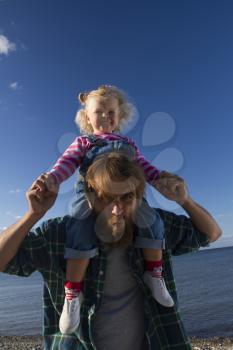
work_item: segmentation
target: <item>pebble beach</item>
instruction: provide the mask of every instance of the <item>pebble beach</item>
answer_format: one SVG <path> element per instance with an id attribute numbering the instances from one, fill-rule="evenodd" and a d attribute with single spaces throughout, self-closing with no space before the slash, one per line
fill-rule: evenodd
<path id="1" fill-rule="evenodd" d="M 43 350 L 42 337 L 38 336 L 0 336 L 0 349 L 3 350 Z M 210 339 L 205 339 L 191 338 L 191 341 L 193 350 L 233 350 L 233 339 L 227 338 L 218 337 Z"/>

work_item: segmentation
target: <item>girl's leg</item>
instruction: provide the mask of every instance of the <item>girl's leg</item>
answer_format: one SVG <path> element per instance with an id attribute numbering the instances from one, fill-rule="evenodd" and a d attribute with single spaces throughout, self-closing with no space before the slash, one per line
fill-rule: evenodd
<path id="1" fill-rule="evenodd" d="M 145 260 L 148 261 L 158 261 L 162 260 L 162 250 L 160 249 L 154 249 L 148 248 L 144 248 L 143 251 L 143 255 Z"/>
<path id="2" fill-rule="evenodd" d="M 66 276 L 65 291 L 65 298 L 70 301 L 78 297 L 79 293 L 82 291 L 83 285 L 83 280 L 84 280 L 88 265 L 89 265 L 89 259 L 68 259 L 67 262 Z"/>
<path id="3" fill-rule="evenodd" d="M 136 219 L 137 229 L 137 234 L 135 238 L 135 246 L 142 249 L 145 261 L 145 266 L 144 281 L 148 286 L 151 290 L 153 296 L 157 302 L 166 307 L 172 307 L 174 304 L 173 300 L 168 291 L 163 277 L 162 254 L 162 249 L 164 249 L 165 242 L 164 239 L 164 227 L 163 222 L 157 210 L 151 208 L 144 199 L 141 205 L 138 210 Z"/>
<path id="4" fill-rule="evenodd" d="M 81 220 L 78 220 L 71 218 L 66 227 L 67 231 L 67 236 L 65 252 L 65 259 L 67 259 L 67 267 L 65 289 L 65 300 L 59 323 L 59 327 L 62 334 L 70 334 L 76 331 L 80 322 L 80 312 L 83 299 L 83 295 L 82 291 L 83 283 L 90 260 L 92 258 L 97 254 L 97 239 L 95 236 L 93 227 L 95 220 L 92 214 L 90 216 Z"/>
<path id="5" fill-rule="evenodd" d="M 90 259 L 68 259 L 67 261 L 66 280 L 70 282 L 82 282 L 85 276 Z"/>
<path id="6" fill-rule="evenodd" d="M 163 278 L 162 273 L 162 251 L 161 249 L 157 249 L 145 248 L 143 249 L 143 253 L 145 261 L 145 270 L 149 272 L 153 277 L 162 278 Z"/>
<path id="7" fill-rule="evenodd" d="M 151 290 L 153 296 L 157 302 L 166 307 L 172 307 L 174 304 L 173 300 L 167 289 L 163 276 L 162 252 L 162 250 L 158 249 L 154 249 L 144 248 L 143 253 L 145 261 L 145 266 L 144 281 L 148 286 Z"/>
<path id="8" fill-rule="evenodd" d="M 59 326 L 61 333 L 66 334 L 70 334 L 74 332 L 77 328 L 79 324 L 80 320 L 80 311 L 81 305 L 83 298 L 82 290 L 83 286 L 83 282 L 89 264 L 90 258 L 83 258 L 81 259 L 67 259 L 66 281 L 65 286 L 65 300 L 62 313 L 59 322 Z"/>

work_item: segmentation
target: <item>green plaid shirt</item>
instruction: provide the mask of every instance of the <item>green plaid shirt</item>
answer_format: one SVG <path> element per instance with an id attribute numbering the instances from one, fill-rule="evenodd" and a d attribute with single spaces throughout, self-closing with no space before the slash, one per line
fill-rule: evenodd
<path id="1" fill-rule="evenodd" d="M 84 292 L 85 298 L 81 308 L 81 321 L 77 332 L 71 335 L 62 335 L 59 331 L 58 324 L 64 301 L 64 289 L 66 261 L 64 259 L 64 249 L 66 238 L 66 226 L 70 216 L 52 219 L 43 223 L 40 227 L 29 233 L 23 242 L 17 254 L 7 266 L 5 273 L 14 274 L 21 276 L 28 276 L 35 271 L 39 271 L 43 277 L 44 283 L 43 303 L 44 307 L 44 324 L 43 328 L 44 344 L 46 350 L 96 350 L 92 336 L 92 322 L 96 311 L 100 305 L 103 294 L 107 258 L 100 244 L 99 255 L 91 260 L 84 284 Z M 143 283 L 144 261 L 140 249 L 128 247 L 129 266 L 144 294 L 144 305 L 146 320 L 146 336 L 149 350 L 167 350 L 171 349 L 182 350 L 191 349 L 191 347 L 178 311 L 176 288 L 172 270 L 171 254 L 178 255 L 196 250 L 208 244 L 208 237 L 194 228 L 190 219 L 182 215 L 178 216 L 172 213 L 158 209 L 159 213 L 165 222 L 166 248 L 163 252 L 164 276 L 168 288 L 175 302 L 175 306 L 171 308 L 166 308 L 158 304 L 153 298 L 147 286 Z"/>

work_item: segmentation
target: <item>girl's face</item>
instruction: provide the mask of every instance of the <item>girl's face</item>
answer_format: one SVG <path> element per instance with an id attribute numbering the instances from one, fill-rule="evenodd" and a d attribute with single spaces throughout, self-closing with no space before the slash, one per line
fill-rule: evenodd
<path id="1" fill-rule="evenodd" d="M 86 110 L 88 123 L 90 123 L 92 127 L 95 134 L 107 133 L 111 133 L 117 128 L 119 124 L 120 112 L 119 104 L 117 99 L 113 97 L 101 97 L 103 96 L 97 97 L 93 96 L 88 98 L 86 106 Z"/>

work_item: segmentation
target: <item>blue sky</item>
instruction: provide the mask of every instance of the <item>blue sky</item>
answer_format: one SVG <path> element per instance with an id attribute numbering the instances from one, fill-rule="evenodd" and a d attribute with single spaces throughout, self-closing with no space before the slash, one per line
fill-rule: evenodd
<path id="1" fill-rule="evenodd" d="M 135 1 L 99 2 L 30 0 L 0 0 L 0 153 L 1 157 L 0 206 L 0 230 L 9 225 L 24 213 L 27 207 L 24 193 L 36 177 L 51 167 L 57 158 L 79 132 L 73 121 L 78 107 L 76 96 L 79 92 L 92 89 L 103 83 L 115 85 L 126 91 L 137 110 L 134 121 L 124 133 L 134 139 L 145 156 L 160 168 L 176 172 L 186 180 L 191 196 L 210 211 L 216 217 L 224 232 L 220 245 L 233 245 L 233 164 L 231 157 L 233 146 L 233 120 L 232 116 L 233 106 L 232 92 L 233 84 L 232 63 L 233 57 L 233 33 L 232 18 L 233 4 L 230 0 L 204 1 Z M 61 188 L 58 200 L 46 217 L 66 214 L 74 197 L 73 188 L 75 177 L 71 177 Z M 154 191 L 148 189 L 149 203 L 181 213 L 180 209 L 172 203 L 165 200 Z"/>

